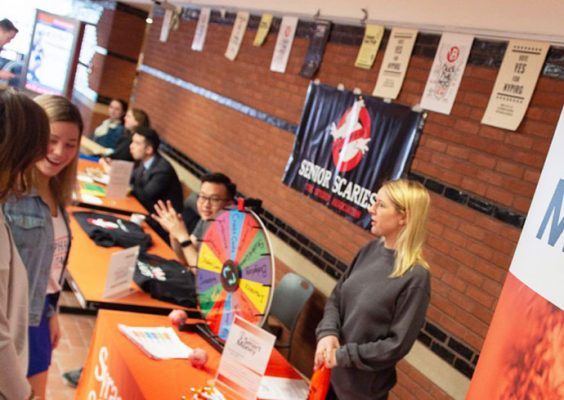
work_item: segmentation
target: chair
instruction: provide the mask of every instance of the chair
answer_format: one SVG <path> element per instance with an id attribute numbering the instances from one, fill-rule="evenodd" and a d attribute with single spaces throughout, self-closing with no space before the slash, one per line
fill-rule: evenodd
<path id="1" fill-rule="evenodd" d="M 276 329 L 267 323 L 266 329 L 276 334 L 277 338 L 275 348 L 288 348 L 288 360 L 290 359 L 292 346 L 292 341 L 294 332 L 298 318 L 304 306 L 312 295 L 314 290 L 313 284 L 308 280 L 297 274 L 291 272 L 286 274 L 275 288 L 270 309 L 269 316 L 275 317 L 289 332 L 289 337 L 287 342 L 281 342 L 279 338 L 281 331 Z"/>

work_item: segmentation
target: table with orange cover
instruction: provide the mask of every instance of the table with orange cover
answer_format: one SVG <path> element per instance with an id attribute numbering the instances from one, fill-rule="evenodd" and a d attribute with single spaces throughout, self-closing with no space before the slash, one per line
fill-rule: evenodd
<path id="1" fill-rule="evenodd" d="M 94 209 L 106 211 L 111 211 L 123 214 L 129 214 L 133 213 L 144 214 L 148 213 L 141 203 L 131 194 L 124 198 L 109 198 L 104 196 L 100 197 L 96 197 L 102 204 L 97 204 L 92 202 L 86 197 L 82 195 L 79 201 L 82 206 Z M 96 169 L 102 172 L 102 170 L 98 163 L 94 161 L 83 159 L 79 159 L 78 166 L 78 174 L 85 174 L 87 169 Z M 81 195 L 85 193 L 85 182 L 79 182 Z M 104 184 L 98 184 L 94 183 L 93 185 L 104 188 Z"/>
<path id="2" fill-rule="evenodd" d="M 170 326 L 169 318 L 162 316 L 103 310 L 99 311 L 89 351 L 80 382 L 75 394 L 75 399 L 125 399 L 129 400 L 146 399 L 175 399 L 190 398 L 190 387 L 198 388 L 207 384 L 209 380 L 214 378 L 219 362 L 221 354 L 197 333 L 177 332 L 181 340 L 192 348 L 201 348 L 208 352 L 209 361 L 203 369 L 193 368 L 188 360 L 155 360 L 150 358 L 118 330 L 118 324 L 140 327 Z M 300 379 L 300 375 L 277 350 L 273 350 L 265 375 L 270 376 Z"/>
<path id="3" fill-rule="evenodd" d="M 92 211 L 78 207 L 69 207 L 68 211 L 70 215 L 70 227 L 73 239 L 68 261 L 67 276 L 67 281 L 75 293 L 79 301 L 84 308 L 108 308 L 132 311 L 140 311 L 164 314 L 175 308 L 184 308 L 171 303 L 151 298 L 149 294 L 144 292 L 134 284 L 136 291 L 122 298 L 104 298 L 103 294 L 111 256 L 113 252 L 123 250 L 119 247 L 100 247 L 91 239 L 74 218 L 73 211 Z M 157 255 L 166 259 L 177 259 L 174 252 L 151 228 L 144 224 L 144 229 L 151 237 L 153 244 L 146 252 Z"/>

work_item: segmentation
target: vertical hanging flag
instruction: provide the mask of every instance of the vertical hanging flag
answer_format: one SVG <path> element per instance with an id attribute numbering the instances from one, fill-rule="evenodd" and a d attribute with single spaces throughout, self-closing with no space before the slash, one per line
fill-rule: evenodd
<path id="1" fill-rule="evenodd" d="M 318 20 L 313 25 L 313 29 L 310 38 L 310 43 L 304 61 L 304 63 L 300 72 L 300 75 L 306 78 L 312 78 L 319 67 L 329 35 L 331 27 L 331 21 Z"/>
<path id="2" fill-rule="evenodd" d="M 285 72 L 292 46 L 298 21 L 298 18 L 294 17 L 283 17 L 281 22 L 270 68 L 271 71 L 283 73 Z"/>
<path id="3" fill-rule="evenodd" d="M 258 47 L 262 46 L 265 40 L 268 35 L 271 25 L 273 17 L 272 14 L 263 14 L 261 18 L 253 44 L 253 46 Z"/>
<path id="4" fill-rule="evenodd" d="M 250 15 L 249 12 L 238 11 L 229 41 L 225 54 L 225 57 L 232 61 L 234 61 L 239 51 L 248 23 Z"/>
<path id="5" fill-rule="evenodd" d="M 511 40 L 509 44 L 497 76 L 491 96 L 481 123 L 514 131 L 518 128 L 526 111 L 534 90 L 549 47 L 549 43 L 541 42 L 517 40 Z"/>
<path id="6" fill-rule="evenodd" d="M 418 32 L 417 30 L 402 28 L 393 28 L 389 38 L 384 57 L 373 93 L 374 96 L 385 98 L 396 99 L 401 89 L 410 59 L 411 54 Z"/>
<path id="7" fill-rule="evenodd" d="M 159 40 L 162 42 L 166 42 L 168 40 L 168 36 L 171 28 L 171 24 L 173 15 L 173 11 L 168 9 L 165 12 L 161 29 L 160 36 Z"/>
<path id="8" fill-rule="evenodd" d="M 445 114 L 450 114 L 466 65 L 474 37 L 470 35 L 466 35 L 449 33 L 444 33 L 441 38 L 427 82 L 424 90 L 421 104 L 421 108 Z"/>
<path id="9" fill-rule="evenodd" d="M 355 67 L 366 69 L 370 69 L 372 66 L 381 43 L 384 32 L 384 27 L 380 25 L 367 24 L 365 30 L 363 41 L 355 62 Z"/>
<path id="10" fill-rule="evenodd" d="M 201 8 L 200 12 L 197 25 L 192 44 L 192 50 L 197 51 L 202 51 L 203 49 L 206 36 L 208 28 L 211 11 L 210 8 Z"/>

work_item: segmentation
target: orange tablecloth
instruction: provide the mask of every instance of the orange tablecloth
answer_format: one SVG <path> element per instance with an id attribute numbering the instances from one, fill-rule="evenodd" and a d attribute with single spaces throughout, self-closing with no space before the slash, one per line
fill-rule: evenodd
<path id="1" fill-rule="evenodd" d="M 101 200 L 102 204 L 94 204 L 85 199 L 79 200 L 83 206 L 101 209 L 106 209 L 109 211 L 115 210 L 121 212 L 132 213 L 147 214 L 147 211 L 136 198 L 130 195 L 122 199 L 118 199 L 103 197 L 96 197 Z M 87 168 L 92 168 L 101 169 L 98 163 L 89 160 L 79 159 L 78 166 L 78 173 L 85 173 Z M 83 187 L 81 183 L 81 188 Z"/>
<path id="2" fill-rule="evenodd" d="M 73 211 L 91 211 L 86 209 L 77 207 L 70 207 L 70 228 L 73 236 L 73 240 L 69 256 L 67 274 L 67 280 L 84 308 L 89 305 L 96 307 L 144 311 L 159 311 L 164 313 L 173 308 L 183 308 L 174 304 L 154 299 L 148 294 L 139 289 L 126 297 L 107 299 L 102 296 L 104 290 L 111 254 L 122 249 L 118 247 L 107 248 L 98 246 L 91 240 L 72 215 Z M 145 225 L 145 231 L 152 237 L 153 245 L 148 249 L 148 253 L 155 254 L 168 259 L 177 259 L 174 251 L 149 227 Z"/>
<path id="3" fill-rule="evenodd" d="M 91 342 L 89 352 L 75 397 L 76 400 L 107 398 L 120 398 L 129 400 L 144 399 L 181 399 L 183 395 L 189 398 L 191 387 L 201 387 L 214 377 L 221 355 L 201 337 L 195 333 L 177 332 L 181 340 L 192 348 L 201 347 L 209 353 L 209 360 L 204 370 L 193 368 L 188 360 L 153 360 L 146 355 L 128 339 L 117 330 L 118 323 L 133 326 L 149 327 L 170 325 L 167 317 L 151 315 L 101 310 L 98 315 L 96 326 Z M 299 375 L 278 351 L 274 349 L 265 375 L 300 379 Z"/>

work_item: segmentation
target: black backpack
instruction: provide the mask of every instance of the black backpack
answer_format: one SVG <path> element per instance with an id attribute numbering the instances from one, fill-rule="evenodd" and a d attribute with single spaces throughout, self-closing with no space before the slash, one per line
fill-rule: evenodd
<path id="1" fill-rule="evenodd" d="M 150 294 L 153 298 L 173 303 L 189 308 L 195 308 L 197 304 L 194 276 L 188 269 L 179 263 L 173 260 L 168 260 L 158 256 L 144 253 L 141 253 L 138 258 L 134 274 L 134 281 L 146 292 Z"/>
<path id="2" fill-rule="evenodd" d="M 74 212 L 73 215 L 77 221 L 91 239 L 95 241 L 98 246 L 107 247 L 117 246 L 127 248 L 140 245 L 141 251 L 144 251 L 151 246 L 152 242 L 151 237 L 145 233 L 141 227 L 133 222 L 110 215 L 93 212 Z"/>

